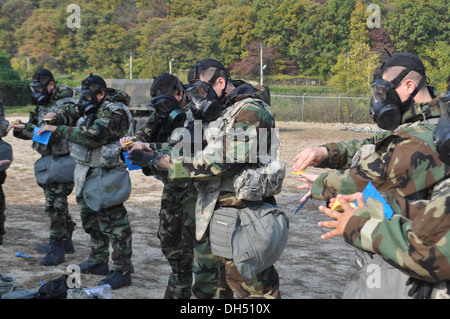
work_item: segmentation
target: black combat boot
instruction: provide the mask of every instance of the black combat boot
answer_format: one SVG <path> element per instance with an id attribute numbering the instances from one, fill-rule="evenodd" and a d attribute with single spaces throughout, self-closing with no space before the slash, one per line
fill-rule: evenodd
<path id="1" fill-rule="evenodd" d="M 48 253 L 40 260 L 40 264 L 48 266 L 54 266 L 59 264 L 65 261 L 64 245 L 63 240 L 60 240 L 52 239 L 50 245 L 50 249 Z"/>
<path id="2" fill-rule="evenodd" d="M 73 231 L 69 232 L 69 237 L 65 240 L 64 241 L 64 245 L 65 253 L 68 254 L 73 254 L 75 250 L 74 247 L 72 240 L 72 235 Z"/>
<path id="3" fill-rule="evenodd" d="M 109 272 L 109 268 L 108 263 L 97 263 L 87 260 L 77 266 L 81 267 L 80 268 L 80 272 L 83 273 L 88 274 L 103 275 L 107 275 Z"/>
<path id="4" fill-rule="evenodd" d="M 123 275 L 121 271 L 111 271 L 107 277 L 99 282 L 97 286 L 108 284 L 111 286 L 111 289 L 117 289 L 122 287 L 131 285 L 131 276 L 130 272 L 129 272 L 124 275 Z"/>
<path id="5" fill-rule="evenodd" d="M 64 242 L 64 246 L 65 254 L 73 254 L 75 250 L 74 247 L 72 240 L 72 235 L 73 231 L 69 233 L 69 238 L 65 239 Z M 37 252 L 46 253 L 48 253 L 50 250 L 50 244 L 51 240 L 50 240 L 48 245 L 39 245 L 35 248 Z"/>

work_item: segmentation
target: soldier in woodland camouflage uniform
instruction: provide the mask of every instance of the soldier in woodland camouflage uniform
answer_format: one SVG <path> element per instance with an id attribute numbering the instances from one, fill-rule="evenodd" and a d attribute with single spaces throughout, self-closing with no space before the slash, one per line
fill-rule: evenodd
<path id="1" fill-rule="evenodd" d="M 161 242 L 162 252 L 169 262 L 172 269 L 164 296 L 165 299 L 189 299 L 191 295 L 193 257 L 195 205 L 197 194 L 193 182 L 183 183 L 176 183 L 170 182 L 166 172 L 158 172 L 151 166 L 143 166 L 143 173 L 148 176 L 153 175 L 163 182 L 164 186 L 161 199 L 161 206 L 159 215 L 160 221 L 157 235 Z M 178 112 L 186 107 L 186 98 L 184 86 L 179 79 L 171 74 L 164 73 L 155 78 L 150 91 L 151 99 L 150 103 L 151 113 L 142 128 L 138 129 L 134 139 L 130 137 L 121 139 L 122 144 L 132 140 L 132 144 L 123 148 L 130 149 L 131 155 L 138 149 L 153 147 L 164 148 L 165 152 L 169 152 L 174 142 L 172 138 L 172 131 L 179 126 L 185 125 L 183 121 L 174 124 L 171 120 L 171 115 L 183 115 Z"/>
<path id="2" fill-rule="evenodd" d="M 6 217 L 5 214 L 5 197 L 2 186 L 5 181 L 7 176 L 6 172 L 12 160 L 12 148 L 10 144 L 2 140 L 2 137 L 6 136 L 9 123 L 5 118 L 5 108 L 3 104 L 1 90 L 0 93 L 0 246 L 3 242 L 3 236 L 6 232 L 5 231 L 4 225 Z"/>
<path id="3" fill-rule="evenodd" d="M 199 78 L 202 83 L 196 83 L 207 89 L 208 100 L 196 110 L 209 122 L 208 129 L 214 126 L 229 123 L 225 130 L 220 132 L 220 136 L 207 138 L 207 144 L 200 156 L 192 158 L 185 157 L 181 160 L 172 159 L 166 154 L 157 157 L 154 165 L 161 170 L 168 169 L 170 179 L 176 181 L 188 181 L 192 179 L 198 181 L 199 197 L 196 204 L 196 238 L 198 242 L 195 248 L 197 268 L 196 278 L 203 271 L 207 277 L 216 277 L 216 294 L 210 294 L 211 290 L 207 290 L 203 297 L 207 298 L 232 297 L 230 289 L 240 298 L 280 298 L 278 273 L 272 265 L 261 272 L 251 279 L 246 279 L 238 272 L 234 260 L 212 255 L 208 226 L 214 211 L 220 207 L 244 208 L 257 206 L 265 202 L 274 202 L 273 196 L 258 202 L 251 202 L 238 199 L 234 190 L 218 188 L 232 180 L 236 172 L 246 167 L 251 160 L 251 150 L 262 151 L 259 143 L 266 142 L 270 149 L 271 139 L 271 130 L 274 126 L 274 119 L 266 103 L 267 99 L 265 92 L 245 83 L 236 87 L 230 82 L 225 69 L 218 61 L 207 59 L 197 63 Z M 224 142 L 227 134 L 232 134 L 237 128 L 248 134 L 246 140 L 236 143 L 232 150 L 227 154 Z M 258 138 L 261 130 L 267 129 L 267 135 L 262 142 Z M 244 160 L 240 162 L 235 151 L 245 150 L 245 154 L 241 154 Z M 224 263 L 224 267 L 217 268 L 218 259 Z M 224 101 L 223 112 L 221 103 L 218 107 L 217 101 Z M 229 122 L 223 118 L 218 116 L 230 116 Z M 215 109 L 220 113 L 214 117 Z"/>
<path id="4" fill-rule="evenodd" d="M 132 251 L 132 233 L 127 211 L 122 202 L 109 207 L 94 210 L 88 205 L 84 189 L 88 178 L 96 175 L 99 169 L 107 171 L 121 170 L 127 173 L 121 151 L 119 141 L 121 137 L 129 135 L 133 123 L 131 115 L 126 105 L 130 99 L 126 93 L 107 88 L 104 80 L 99 76 L 92 74 L 82 82 L 81 97 L 76 107 L 65 108 L 51 115 L 56 118 L 54 123 L 59 125 L 45 125 L 38 133 L 49 131 L 70 141 L 71 145 L 71 153 L 77 163 L 75 170 L 75 178 L 77 201 L 80 208 L 81 218 L 85 232 L 91 236 L 91 252 L 88 259 L 79 265 L 82 273 L 89 273 L 108 276 L 98 284 L 110 284 L 113 290 L 131 284 L 131 273 L 135 270 L 131 261 Z M 110 244 L 113 250 L 112 256 L 113 265 L 110 272 L 108 265 Z"/>
<path id="5" fill-rule="evenodd" d="M 45 205 L 45 214 L 50 217 L 50 246 L 36 247 L 40 251 L 45 251 L 48 253 L 39 262 L 44 265 L 57 265 L 64 262 L 64 253 L 73 253 L 74 249 L 71 239 L 72 233 L 75 225 L 69 213 L 67 198 L 73 190 L 74 186 L 74 181 L 62 183 L 50 181 L 43 184 L 38 182 L 39 186 L 43 188 L 46 200 Z M 33 139 L 34 129 L 45 125 L 44 115 L 48 113 L 69 105 L 73 106 L 75 102 L 72 89 L 65 85 L 55 85 L 55 81 L 51 72 L 45 68 L 35 73 L 31 84 L 32 92 L 32 102 L 36 105 L 36 109 L 31 112 L 28 123 L 22 123 L 17 119 L 18 124 L 11 125 L 14 129 L 14 136 L 22 139 L 29 140 Z M 63 157 L 69 156 L 69 151 L 67 140 L 58 136 L 51 136 L 48 146 L 34 141 L 31 147 L 44 157 L 46 156 Z"/>
<path id="6" fill-rule="evenodd" d="M 379 192 L 390 192 L 395 196 L 412 200 L 429 199 L 434 186 L 442 180 L 448 177 L 449 168 L 440 160 L 433 141 L 433 132 L 441 114 L 439 102 L 442 97 L 432 99 L 432 90 L 425 85 L 425 70 L 419 58 L 411 54 L 397 53 L 387 58 L 378 68 L 373 85 L 374 97 L 371 107 L 371 115 L 380 127 L 392 130 L 399 126 L 395 131 L 388 131 L 377 134 L 374 138 L 346 143 L 329 143 L 321 147 L 305 150 L 295 158 L 294 170 L 300 170 L 312 162 L 318 167 L 342 168 L 335 171 L 321 174 L 318 178 L 307 176 L 301 181 L 310 181 L 305 185 L 299 186 L 300 190 L 311 186 L 311 197 L 328 201 L 340 194 L 350 194 L 363 191 L 370 181 Z M 375 298 L 407 298 L 405 284 L 409 277 L 398 275 L 397 289 L 379 289 Z M 365 269 L 376 258 L 364 253 L 362 258 L 356 258 Z M 372 292 L 362 287 L 359 292 L 370 297 Z M 383 112 L 389 115 L 383 118 Z M 343 296 L 352 297 L 351 293 Z M 393 267 L 384 265 L 385 269 Z M 384 101 L 379 97 L 384 96 Z"/>
<path id="7" fill-rule="evenodd" d="M 446 178 L 435 186 L 430 200 L 422 200 L 412 201 L 408 199 L 395 196 L 388 192 L 380 192 L 383 197 L 394 211 L 392 219 L 385 218 L 383 205 L 375 199 L 369 198 L 366 205 L 361 192 L 350 195 L 340 195 L 339 199 L 344 212 L 338 212 L 325 207 L 318 208 L 323 212 L 337 221 L 330 221 L 320 222 L 318 226 L 337 229 L 322 237 L 326 239 L 341 235 L 347 243 L 372 254 L 376 254 L 401 271 L 409 278 L 404 289 L 409 291 L 407 296 L 417 298 L 450 298 L 449 290 L 450 284 L 449 242 L 447 239 L 450 235 L 450 179 Z M 348 203 L 359 199 L 357 208 L 351 208 Z M 358 286 L 350 281 L 347 289 L 351 290 Z M 361 271 L 361 277 L 367 279 L 372 273 L 365 274 Z M 360 291 L 360 297 L 366 297 Z"/>

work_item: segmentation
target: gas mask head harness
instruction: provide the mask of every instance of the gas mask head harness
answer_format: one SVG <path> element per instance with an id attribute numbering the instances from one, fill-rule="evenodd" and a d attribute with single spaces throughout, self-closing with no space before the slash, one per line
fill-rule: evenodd
<path id="1" fill-rule="evenodd" d="M 370 104 L 370 115 L 380 128 L 387 130 L 393 130 L 401 124 L 402 116 L 414 103 L 414 98 L 426 82 L 425 68 L 421 60 L 415 55 L 408 53 L 395 53 L 390 56 L 378 66 L 374 73 L 374 80 L 371 85 L 372 97 Z M 402 102 L 396 90 L 403 80 L 411 71 L 415 71 L 422 76 L 418 85 L 406 101 Z M 384 72 L 390 67 L 397 67 L 405 67 L 393 80 L 387 81 L 382 78 Z"/>
<path id="2" fill-rule="evenodd" d="M 182 101 L 185 94 L 184 86 L 178 78 L 168 73 L 163 73 L 154 79 L 152 86 L 150 89 L 150 94 L 152 97 L 148 105 L 153 107 L 157 110 L 159 118 L 164 121 L 168 121 L 173 128 L 183 127 L 186 118 L 186 113 L 181 110 L 180 102 L 173 95 L 183 93 Z"/>
<path id="3" fill-rule="evenodd" d="M 82 116 L 87 116 L 91 114 L 96 114 L 98 110 L 106 96 L 106 92 L 107 86 L 105 81 L 100 76 L 91 74 L 90 76 L 83 80 L 81 88 L 78 88 L 78 92 L 79 92 L 81 96 L 78 102 L 78 107 L 80 112 Z M 102 92 L 105 92 L 105 97 L 99 102 L 96 96 Z"/>
<path id="4" fill-rule="evenodd" d="M 188 77 L 189 81 L 192 85 L 188 88 L 186 92 L 192 103 L 191 108 L 193 115 L 195 119 L 201 119 L 210 122 L 215 120 L 219 117 L 223 107 L 223 102 L 228 82 L 228 74 L 224 66 L 218 61 L 211 59 L 207 59 L 197 62 L 191 71 Z M 213 86 L 219 77 L 224 77 L 226 84 L 219 97 L 213 88 Z M 200 81 L 200 74 L 210 68 L 215 68 L 214 73 L 208 82 Z"/>
<path id="5" fill-rule="evenodd" d="M 35 73 L 32 78 L 32 83 L 30 83 L 31 95 L 31 100 L 32 104 L 37 105 L 46 105 L 50 102 L 51 96 L 51 92 L 48 92 L 47 88 L 50 82 L 55 82 L 53 75 L 49 70 L 45 69 L 41 69 Z"/>

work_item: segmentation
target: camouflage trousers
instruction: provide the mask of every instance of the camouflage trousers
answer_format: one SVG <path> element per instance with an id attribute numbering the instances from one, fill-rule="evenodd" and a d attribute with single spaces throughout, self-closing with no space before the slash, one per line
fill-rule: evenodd
<path id="1" fill-rule="evenodd" d="M 132 233 L 127 211 L 123 204 L 116 205 L 99 211 L 95 211 L 89 208 L 82 197 L 77 197 L 77 202 L 79 206 L 82 225 L 85 232 L 90 235 L 90 240 L 91 250 L 88 260 L 97 263 L 109 263 L 109 247 L 112 246 L 112 252 L 111 257 L 113 264 L 110 269 L 114 271 L 120 271 L 124 274 L 134 271 L 134 267 L 131 261 L 132 251 Z"/>
<path id="2" fill-rule="evenodd" d="M 74 189 L 74 183 L 59 183 L 52 182 L 45 184 L 38 184 L 44 190 L 45 202 L 45 213 L 50 219 L 50 237 L 59 240 L 63 240 L 68 238 L 75 228 L 75 224 L 72 219 L 68 209 L 68 197 Z"/>
<path id="3" fill-rule="evenodd" d="M 212 254 L 208 230 L 206 234 L 201 241 L 197 241 L 194 246 L 194 271 L 196 281 L 193 288 L 194 295 L 199 299 L 232 299 L 235 295 L 241 299 L 277 299 L 281 298 L 279 290 L 279 276 L 273 265 L 260 273 L 252 280 L 248 280 L 241 276 L 232 260 L 217 256 Z"/>
<path id="4" fill-rule="evenodd" d="M 5 230 L 4 226 L 6 218 L 5 212 L 6 206 L 5 201 L 5 197 L 2 185 L 6 179 L 6 172 L 1 170 L 0 175 L 0 236 L 4 235 L 6 233 Z"/>
<path id="5" fill-rule="evenodd" d="M 159 226 L 157 235 L 160 240 L 162 252 L 167 259 L 172 270 L 168 282 L 164 297 L 166 299 L 189 299 L 191 296 L 191 288 L 193 280 L 192 270 L 193 258 L 193 247 L 195 228 L 195 224 L 194 220 L 195 214 L 195 205 L 197 194 L 193 187 L 180 187 L 167 184 L 163 189 L 161 200 L 161 206 L 159 216 Z"/>

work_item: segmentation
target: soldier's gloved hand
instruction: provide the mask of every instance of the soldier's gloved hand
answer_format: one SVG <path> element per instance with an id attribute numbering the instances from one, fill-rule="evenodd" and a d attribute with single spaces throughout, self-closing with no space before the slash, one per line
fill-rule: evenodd
<path id="1" fill-rule="evenodd" d="M 410 277 L 406 283 L 406 286 L 411 286 L 410 290 L 408 292 L 408 296 L 412 297 L 415 299 L 428 299 L 431 295 L 431 293 L 433 289 L 433 284 L 428 282 L 411 277 Z"/>
<path id="2" fill-rule="evenodd" d="M 154 157 L 154 153 L 153 150 L 150 150 L 134 149 L 129 152 L 129 156 L 128 157 L 132 162 L 133 164 L 138 165 L 144 167 L 148 166 L 150 161 L 152 161 Z"/>
<path id="3" fill-rule="evenodd" d="M 82 125 L 88 128 L 93 124 L 97 117 L 96 113 L 93 113 L 86 115 L 85 119 Z"/>

